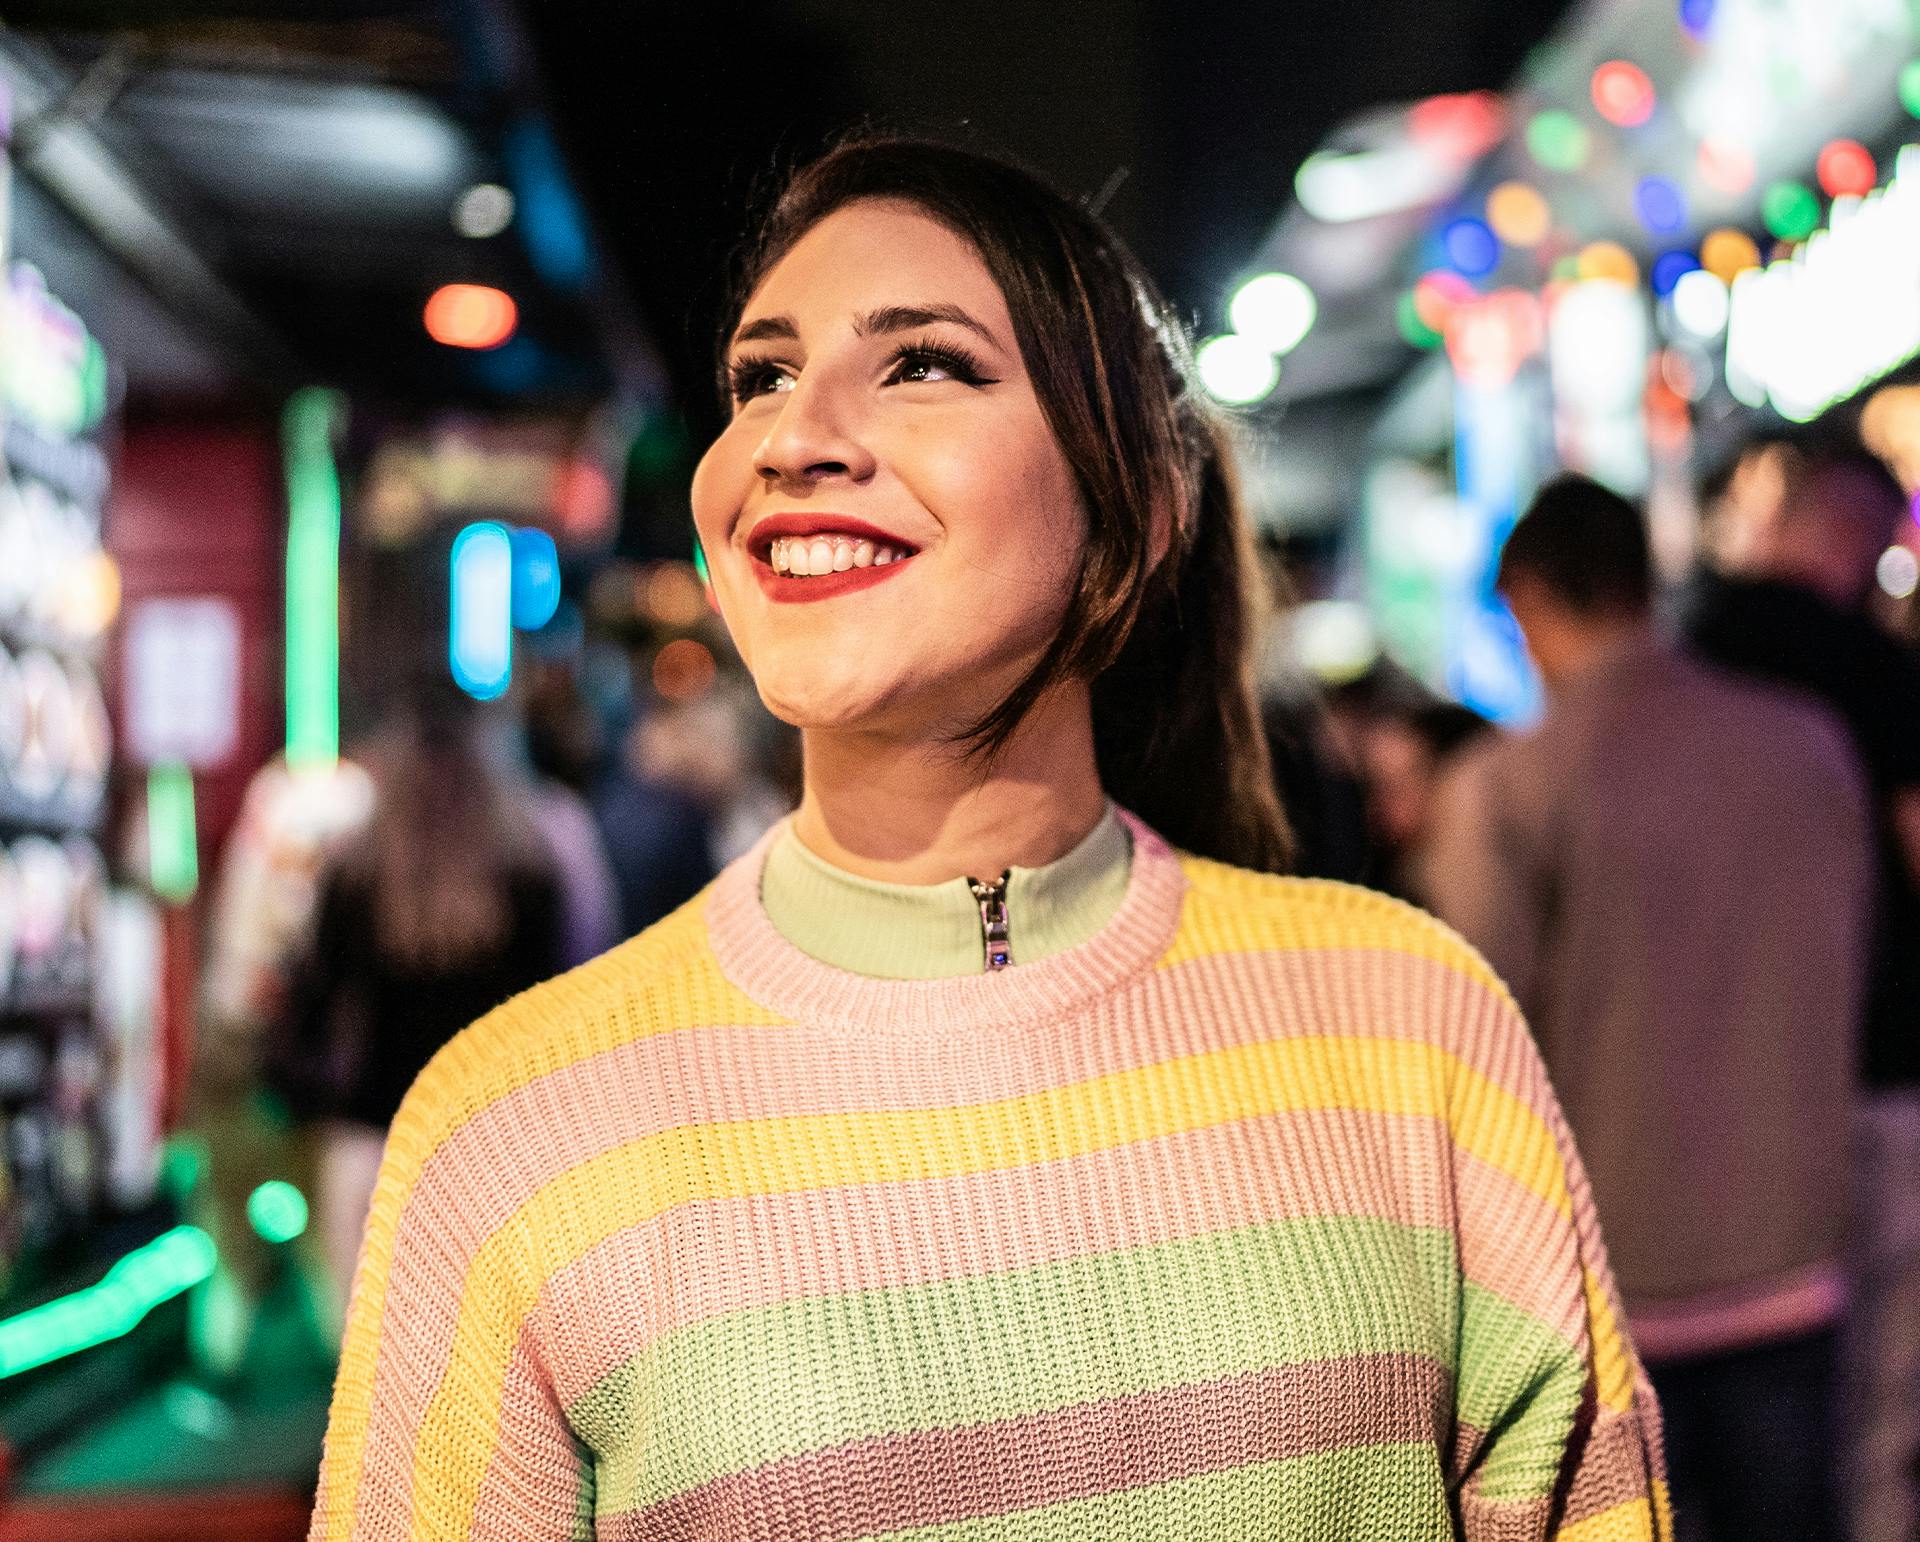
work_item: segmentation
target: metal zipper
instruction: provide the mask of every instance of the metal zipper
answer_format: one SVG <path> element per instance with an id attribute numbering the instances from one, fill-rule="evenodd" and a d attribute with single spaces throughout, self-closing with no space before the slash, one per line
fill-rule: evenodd
<path id="1" fill-rule="evenodd" d="M 968 878 L 970 891 L 979 905 L 984 954 L 984 969 L 989 972 L 1000 970 L 1012 963 L 1009 936 L 1009 919 L 1006 898 L 1010 870 L 991 882 Z"/>

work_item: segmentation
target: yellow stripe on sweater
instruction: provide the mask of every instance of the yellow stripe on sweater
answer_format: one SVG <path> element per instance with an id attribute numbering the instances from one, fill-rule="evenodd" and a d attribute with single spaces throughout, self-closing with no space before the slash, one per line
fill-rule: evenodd
<path id="1" fill-rule="evenodd" d="M 432 1535 L 458 1535 L 469 1523 L 496 1439 L 501 1385 L 524 1319 L 543 1280 L 604 1239 L 676 1206 L 700 1200 L 930 1178 L 1042 1163 L 1284 1110 L 1346 1108 L 1447 1118 L 1452 1092 L 1481 1116 L 1453 1135 L 1462 1148 L 1500 1168 L 1566 1216 L 1570 1214 L 1565 1178 L 1551 1131 L 1535 1111 L 1435 1045 L 1394 1039 L 1321 1036 L 1238 1046 L 995 1103 L 951 1108 L 798 1116 L 671 1129 L 625 1143 L 571 1169 L 544 1186 L 483 1244 L 467 1272 L 449 1366 L 427 1412 L 415 1451 L 416 1525 Z M 565 1256 L 538 1256 L 540 1238 L 565 1237 Z"/>
<path id="2" fill-rule="evenodd" d="M 1642 1495 L 1563 1527 L 1555 1533 L 1555 1542 L 1653 1542 L 1657 1534 L 1653 1509 L 1646 1496 Z"/>
<path id="3" fill-rule="evenodd" d="M 1331 880 L 1289 878 L 1251 872 L 1199 858 L 1181 858 L 1190 886 L 1179 929 L 1161 963 L 1167 965 L 1236 952 L 1386 951 L 1439 962 L 1510 1000 L 1503 982 L 1470 944 L 1426 912 L 1379 892 Z"/>

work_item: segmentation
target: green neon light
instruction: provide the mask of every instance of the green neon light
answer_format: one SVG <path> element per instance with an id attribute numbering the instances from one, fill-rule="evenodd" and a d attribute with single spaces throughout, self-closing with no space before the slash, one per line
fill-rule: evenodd
<path id="1" fill-rule="evenodd" d="M 178 1226 L 117 1261 L 98 1283 L 0 1321 L 0 1380 L 126 1335 L 154 1308 L 211 1277 L 218 1254 L 210 1235 L 195 1225 Z"/>
<path id="2" fill-rule="evenodd" d="M 156 894 L 168 902 L 183 903 L 192 898 L 198 886 L 197 835 L 194 787 L 190 770 L 182 764 L 170 763 L 151 767 L 148 774 L 147 816 L 150 884 Z"/>
<path id="3" fill-rule="evenodd" d="M 1534 116 L 1525 129 L 1525 138 L 1529 151 L 1537 162 L 1547 169 L 1564 172 L 1578 171 L 1585 163 L 1590 151 L 1591 136 L 1587 128 L 1568 111 L 1551 109 Z"/>
<path id="4" fill-rule="evenodd" d="M 1909 62 L 1902 68 L 1899 78 L 1899 94 L 1901 103 L 1906 112 L 1916 118 L 1920 118 L 1920 58 Z M 1916 17 L 1920 19 L 1920 7 L 1916 7 Z"/>
<path id="5" fill-rule="evenodd" d="M 341 494 L 331 443 L 341 401 L 335 392 L 309 387 L 291 395 L 283 412 L 283 447 L 288 500 L 286 575 L 285 685 L 288 765 L 298 767 L 330 767 L 337 761 L 339 736 L 339 654 L 338 621 Z"/>
<path id="6" fill-rule="evenodd" d="M 309 1217 L 308 1203 L 298 1188 L 282 1180 L 269 1180 L 256 1187 L 249 1196 L 246 1209 L 249 1222 L 257 1234 L 270 1243 L 286 1243 L 298 1237 L 306 1230 Z"/>
<path id="7" fill-rule="evenodd" d="M 1806 238 L 1819 226 L 1821 218 L 1820 202 L 1816 194 L 1804 184 L 1787 179 L 1770 185 L 1763 196 L 1762 205 L 1763 220 L 1771 233 L 1782 241 L 1797 241 Z"/>

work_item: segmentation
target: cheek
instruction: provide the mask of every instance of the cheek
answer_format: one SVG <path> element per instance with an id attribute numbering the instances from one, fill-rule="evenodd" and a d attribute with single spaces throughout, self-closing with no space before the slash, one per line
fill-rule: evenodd
<path id="1" fill-rule="evenodd" d="M 696 529 L 709 554 L 726 543 L 734 517 L 743 505 L 746 491 L 753 479 L 751 448 L 737 424 L 726 429 L 707 450 L 696 467 L 691 481 L 691 500 Z"/>

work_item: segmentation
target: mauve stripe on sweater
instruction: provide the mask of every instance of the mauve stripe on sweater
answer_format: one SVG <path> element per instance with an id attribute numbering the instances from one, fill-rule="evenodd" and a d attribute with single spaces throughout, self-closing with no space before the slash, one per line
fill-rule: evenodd
<path id="1" fill-rule="evenodd" d="M 1623 1333 L 1585 1181 L 1523 1025 L 1480 960 L 1431 919 L 1361 890 L 1247 874 L 1175 855 L 1130 817 L 1136 861 L 1119 913 L 1092 942 L 1002 975 L 901 983 L 853 977 L 806 959 L 772 931 L 754 893 L 763 846 L 667 923 L 476 1024 L 428 1068 L 395 1125 L 359 1272 L 313 1529 L 314 1537 L 590 1537 L 644 1538 L 1062 1537 L 1138 1527 L 1207 1540 L 1237 1534 L 1631 1538 L 1666 1535 L 1656 1412 Z"/>

